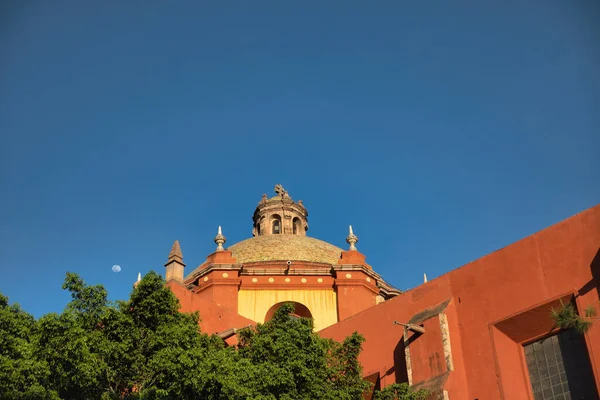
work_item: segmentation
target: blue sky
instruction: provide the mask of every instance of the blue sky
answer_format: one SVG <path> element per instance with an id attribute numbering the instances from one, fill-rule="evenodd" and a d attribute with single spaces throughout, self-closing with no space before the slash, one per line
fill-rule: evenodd
<path id="1" fill-rule="evenodd" d="M 349 223 L 360 239 L 357 246 L 377 272 L 401 290 L 421 284 L 425 272 L 431 279 L 599 203 L 600 183 L 600 5 L 591 1 L 376 2 L 342 1 L 314 2 L 163 2 L 5 1 L 0 7 L 0 235 L 1 292 L 36 316 L 63 309 L 70 296 L 60 289 L 66 271 L 78 272 L 88 283 L 104 283 L 113 299 L 127 298 L 138 272 L 165 271 L 163 266 L 173 241 L 179 239 L 189 271 L 216 248 L 212 240 L 220 224 L 230 244 L 251 236 L 253 210 L 263 193 L 271 194 L 275 183 L 281 183 L 295 199 L 302 199 L 309 212 L 310 235 L 344 247 Z M 110 271 L 114 263 L 122 266 L 120 274 Z"/>

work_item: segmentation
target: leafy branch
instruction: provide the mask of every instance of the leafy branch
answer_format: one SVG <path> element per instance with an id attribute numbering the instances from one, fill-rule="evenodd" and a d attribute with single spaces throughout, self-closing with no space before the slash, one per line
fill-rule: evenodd
<path id="1" fill-rule="evenodd" d="M 553 308 L 551 310 L 551 316 L 554 321 L 556 326 L 562 329 L 568 329 L 573 328 L 582 334 L 586 333 L 597 318 L 597 310 L 591 305 L 584 310 L 584 317 L 580 316 L 577 312 L 574 305 L 571 303 L 564 304 L 561 299 L 561 307 L 557 309 Z"/>
<path id="2" fill-rule="evenodd" d="M 431 392 L 425 389 L 420 389 L 416 391 L 412 389 L 407 383 L 397 383 L 386 387 L 380 391 L 376 391 L 373 400 L 423 400 L 427 398 L 431 393 Z"/>

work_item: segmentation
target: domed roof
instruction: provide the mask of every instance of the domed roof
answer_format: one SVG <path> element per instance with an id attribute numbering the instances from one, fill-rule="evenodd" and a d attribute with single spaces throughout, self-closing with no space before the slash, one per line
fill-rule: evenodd
<path id="1" fill-rule="evenodd" d="M 239 264 L 240 263 L 267 261 L 300 261 L 315 262 L 331 264 L 337 264 L 343 250 L 329 243 L 313 238 L 305 236 L 286 234 L 270 235 L 259 236 L 244 240 L 232 245 L 228 249 Z"/>

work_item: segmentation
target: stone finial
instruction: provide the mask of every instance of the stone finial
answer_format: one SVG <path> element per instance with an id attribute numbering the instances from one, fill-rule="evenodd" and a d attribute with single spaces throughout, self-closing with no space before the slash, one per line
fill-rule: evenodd
<path id="1" fill-rule="evenodd" d="M 138 273 L 137 281 L 133 284 L 133 287 L 136 288 L 139 284 L 141 280 L 141 273 Z"/>
<path id="2" fill-rule="evenodd" d="M 261 199 L 260 204 L 263 204 L 267 202 L 268 200 L 267 194 L 263 194 Z"/>
<path id="3" fill-rule="evenodd" d="M 427 276 L 424 272 L 424 283 L 427 283 L 428 281 Z"/>
<path id="4" fill-rule="evenodd" d="M 357 250 L 356 246 L 354 245 L 358 242 L 358 238 L 353 232 L 352 226 L 350 224 L 349 229 L 349 234 L 347 238 L 346 239 L 347 243 L 350 245 L 349 249 L 350 251 Z"/>
<path id="5" fill-rule="evenodd" d="M 217 250 L 215 251 L 224 251 L 224 249 L 223 245 L 226 241 L 226 237 L 222 234 L 222 229 L 220 225 L 218 228 L 218 233 L 216 237 L 215 236 L 214 241 L 217 245 Z"/>

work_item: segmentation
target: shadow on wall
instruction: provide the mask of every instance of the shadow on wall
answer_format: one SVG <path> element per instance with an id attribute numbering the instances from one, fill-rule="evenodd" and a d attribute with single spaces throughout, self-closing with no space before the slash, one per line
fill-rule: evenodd
<path id="1" fill-rule="evenodd" d="M 405 353 L 406 346 L 402 338 L 397 344 L 394 350 L 394 364 L 395 382 L 397 383 L 408 382 L 408 376 L 406 360 Z"/>
<path id="2" fill-rule="evenodd" d="M 584 295 L 596 288 L 598 300 L 600 300 L 600 247 L 590 265 L 591 272 L 592 276 L 592 279 L 579 289 L 579 295 Z"/>
<path id="3" fill-rule="evenodd" d="M 394 364 L 395 382 L 398 383 L 409 382 L 408 373 L 408 368 L 406 360 L 406 349 L 407 345 L 410 349 L 410 344 L 422 335 L 419 333 L 413 333 L 406 342 L 401 338 L 395 347 L 394 352 Z"/>
<path id="4" fill-rule="evenodd" d="M 600 301 L 600 248 L 599 248 L 591 264 L 591 271 L 593 279 L 594 283 L 595 282 L 598 298 Z"/>

